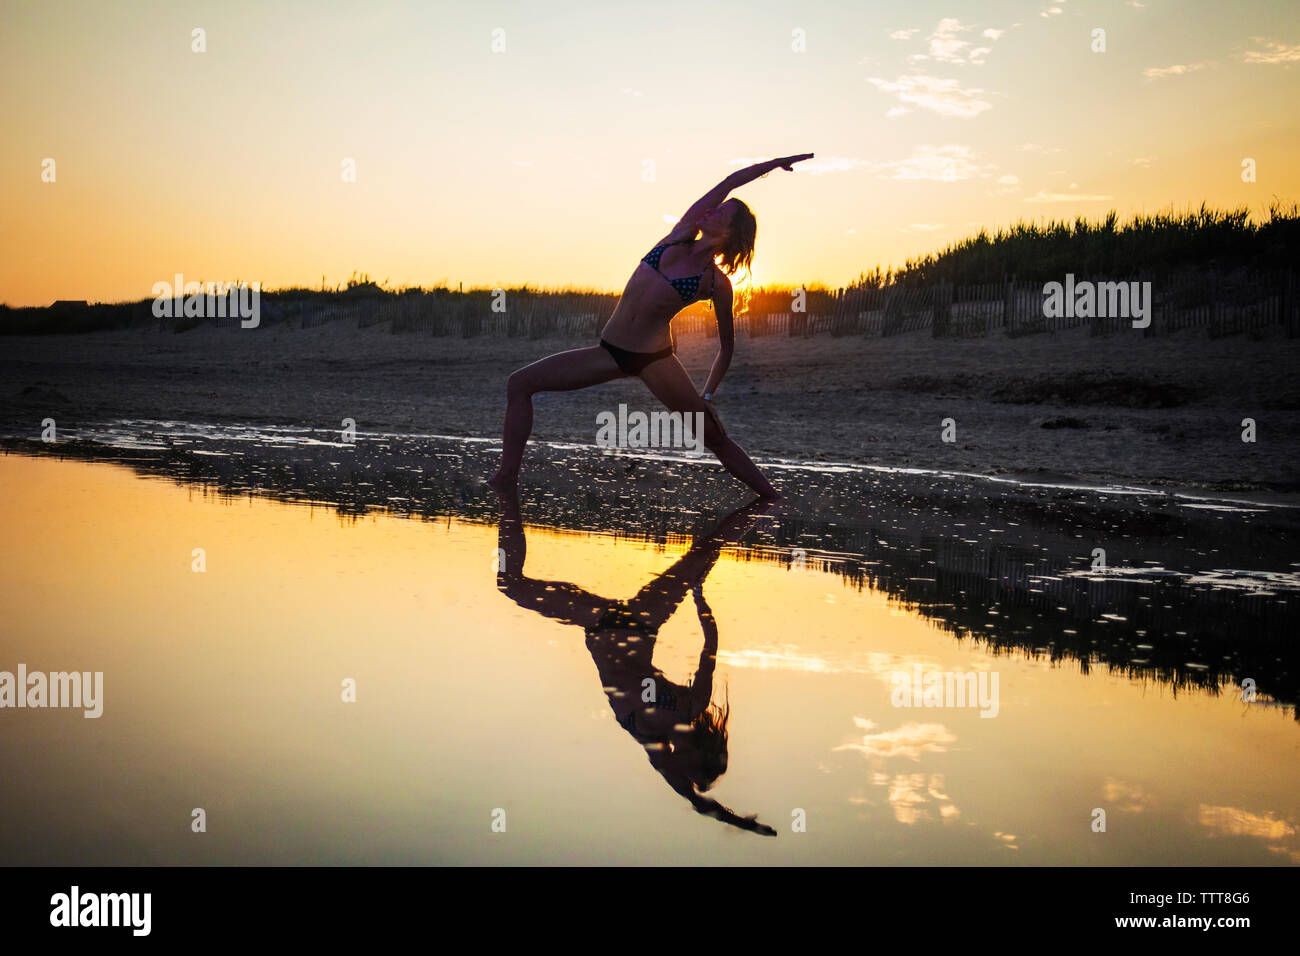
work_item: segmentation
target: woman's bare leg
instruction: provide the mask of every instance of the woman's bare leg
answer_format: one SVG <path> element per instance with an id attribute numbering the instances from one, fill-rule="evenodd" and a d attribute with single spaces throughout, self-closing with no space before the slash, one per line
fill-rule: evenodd
<path id="1" fill-rule="evenodd" d="M 539 392 L 576 390 L 626 376 L 607 351 L 599 345 L 556 353 L 512 373 L 507 383 L 507 406 L 503 431 L 503 451 L 499 467 L 489 483 L 498 490 L 511 486 L 517 479 L 524 448 L 532 431 L 533 419 L 532 396 Z"/>
<path id="2" fill-rule="evenodd" d="M 642 370 L 640 377 L 650 390 L 670 411 L 688 413 L 702 412 L 704 416 L 704 445 L 715 454 L 729 473 L 746 484 L 762 497 L 776 500 L 780 495 L 740 446 L 727 436 L 713 410 L 699 395 L 689 375 L 675 356 L 670 356 L 653 363 Z"/>

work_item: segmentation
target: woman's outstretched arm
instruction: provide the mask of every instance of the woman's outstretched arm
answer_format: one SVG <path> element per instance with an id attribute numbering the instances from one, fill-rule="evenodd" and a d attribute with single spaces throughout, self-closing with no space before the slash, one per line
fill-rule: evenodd
<path id="1" fill-rule="evenodd" d="M 807 153 L 778 158 L 754 164 L 731 173 L 692 205 L 683 216 L 678 225 L 691 223 L 703 217 L 723 202 L 731 192 L 779 168 L 792 172 L 793 164 L 813 157 L 814 153 Z"/>
<path id="2" fill-rule="evenodd" d="M 673 790 L 690 802 L 697 813 L 711 817 L 740 829 L 769 836 L 777 835 L 776 829 L 758 822 L 755 815 L 742 816 L 714 799 L 699 792 L 682 768 L 675 762 L 670 750 L 648 751 L 649 761 Z"/>
<path id="3" fill-rule="evenodd" d="M 778 168 L 792 171 L 793 164 L 813 157 L 814 153 L 805 153 L 765 161 L 746 167 L 731 174 L 727 179 L 732 181 L 731 189 L 736 189 Z"/>

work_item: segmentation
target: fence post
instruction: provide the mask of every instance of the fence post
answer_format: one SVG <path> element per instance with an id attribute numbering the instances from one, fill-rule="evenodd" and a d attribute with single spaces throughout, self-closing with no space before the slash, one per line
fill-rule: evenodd
<path id="1" fill-rule="evenodd" d="M 808 335 L 808 317 L 807 313 L 797 313 L 791 312 L 789 318 L 789 324 L 787 333 L 788 337 L 802 337 Z"/>
<path id="2" fill-rule="evenodd" d="M 1013 327 L 1013 317 L 1012 313 L 1013 305 L 1013 298 L 1014 278 L 1004 275 L 1003 284 L 1003 296 L 1002 325 L 1004 334 L 1010 332 Z"/>
<path id="3" fill-rule="evenodd" d="M 1208 274 L 1208 321 L 1207 325 L 1209 337 L 1217 337 L 1223 333 L 1223 329 L 1219 319 L 1217 271 L 1211 270 Z"/>
<path id="4" fill-rule="evenodd" d="M 934 296 L 932 308 L 932 337 L 937 338 L 947 336 L 951 317 L 952 296 L 948 294 L 951 288 L 946 280 L 941 279 L 934 288 Z"/>
<path id="5" fill-rule="evenodd" d="M 1288 337 L 1293 338 L 1300 336 L 1300 315 L 1292 316 L 1296 312 L 1295 275 L 1293 271 L 1288 269 L 1283 278 L 1280 300 L 1281 317 L 1286 327 Z"/>

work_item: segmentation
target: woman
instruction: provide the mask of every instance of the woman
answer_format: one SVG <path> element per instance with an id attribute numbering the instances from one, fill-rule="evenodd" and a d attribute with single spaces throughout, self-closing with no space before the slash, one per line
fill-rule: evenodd
<path id="1" fill-rule="evenodd" d="M 516 492 L 498 493 L 500 507 L 498 588 L 524 608 L 566 624 L 581 626 L 601 683 L 617 723 L 645 749 L 649 761 L 665 782 L 698 812 L 747 831 L 775 836 L 776 831 L 750 815 L 744 817 L 704 794 L 727 769 L 729 704 L 712 703 L 718 636 L 717 624 L 702 594 L 703 582 L 725 546 L 738 544 L 761 516 L 775 505 L 760 499 L 730 514 L 675 564 L 645 585 L 634 598 L 626 601 L 607 599 L 566 582 L 537 579 L 525 575 L 526 548 Z M 674 613 L 688 590 L 692 592 L 704 638 L 698 667 L 693 679 L 684 685 L 669 680 L 653 662 L 658 631 Z"/>
<path id="2" fill-rule="evenodd" d="M 732 286 L 727 277 L 752 262 L 757 220 L 740 199 L 727 199 L 729 192 L 778 168 L 792 171 L 794 163 L 813 157 L 808 153 L 761 162 L 733 173 L 691 206 L 672 230 L 640 261 L 603 331 L 600 345 L 553 354 L 513 373 L 508 380 L 502 459 L 490 483 L 498 491 L 514 486 L 533 421 L 532 396 L 538 392 L 574 390 L 629 376 L 637 376 L 670 411 L 688 414 L 704 413 L 704 444 L 730 472 L 764 498 L 779 498 L 775 489 L 739 445 L 727 436 L 712 402 L 731 361 L 734 343 Z M 717 319 L 720 347 L 702 393 L 697 394 L 692 380 L 675 355 L 669 321 L 693 301 L 711 298 Z M 721 255 L 722 268 L 714 261 Z"/>

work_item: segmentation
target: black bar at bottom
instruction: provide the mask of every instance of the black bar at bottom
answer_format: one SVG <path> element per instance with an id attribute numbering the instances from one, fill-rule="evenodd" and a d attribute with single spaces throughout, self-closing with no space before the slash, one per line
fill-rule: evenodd
<path id="1" fill-rule="evenodd" d="M 846 931 L 872 942 L 886 929 L 928 942 L 945 938 L 1007 942 L 1101 937 L 1183 941 L 1194 935 L 1227 945 L 1281 938 L 1295 927 L 1294 910 L 1300 871 L 1286 867 L 1273 869 L 1207 868 L 1084 868 L 662 869 L 184 868 L 11 868 L 0 870 L 0 921 L 6 940 L 35 937 L 55 942 L 62 936 L 79 944 L 237 940 L 336 941 L 348 938 L 400 942 L 419 932 L 439 933 L 472 920 L 480 938 L 554 931 L 688 934 L 696 929 L 730 940 L 778 925 L 816 935 Z M 76 922 L 117 920 L 118 926 L 71 926 L 74 885 L 78 902 Z M 148 894 L 148 934 L 144 930 L 144 894 Z"/>

